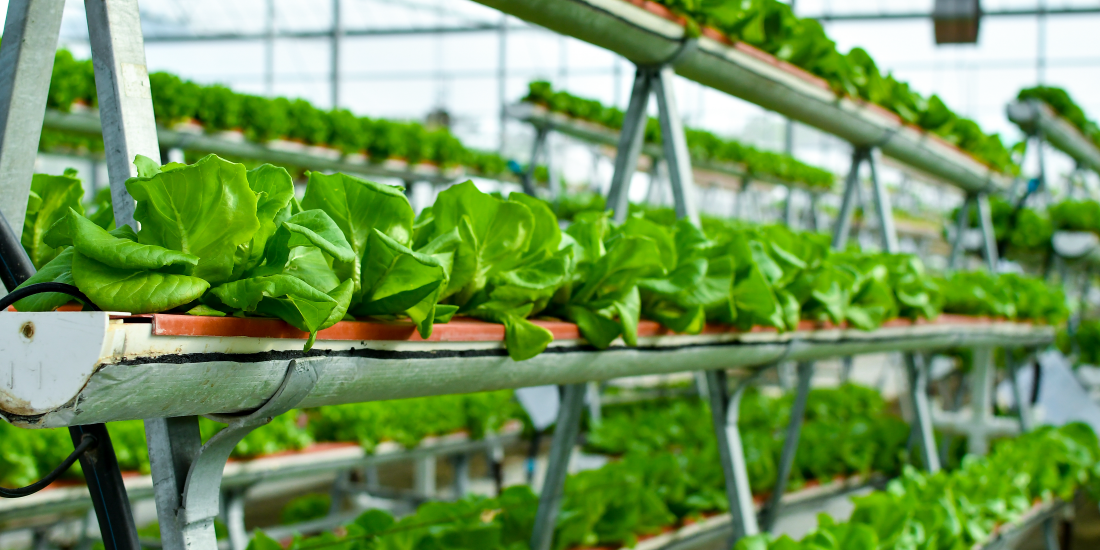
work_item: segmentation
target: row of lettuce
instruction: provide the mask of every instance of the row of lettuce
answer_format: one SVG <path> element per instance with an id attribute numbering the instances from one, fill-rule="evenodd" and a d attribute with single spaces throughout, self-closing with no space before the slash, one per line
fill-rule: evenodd
<path id="1" fill-rule="evenodd" d="M 975 548 L 989 541 L 996 531 L 1019 520 L 1038 503 L 1071 498 L 1082 487 L 1096 493 L 1100 447 L 1090 427 L 1076 423 L 1061 428 L 1045 427 L 1014 440 L 1000 441 L 988 457 L 968 457 L 957 470 L 927 474 L 908 467 L 884 489 L 854 499 L 855 510 L 848 522 L 836 522 L 826 515 L 819 516 L 817 529 L 799 541 L 783 536 L 759 535 L 742 539 L 734 546 L 738 550 L 883 550 L 899 548 Z M 652 455 L 630 454 L 597 470 L 576 474 L 567 480 L 555 531 L 554 549 L 631 547 L 641 538 L 687 525 L 727 508 L 716 454 L 700 462 L 696 448 L 684 446 Z M 496 498 L 469 496 L 456 502 L 433 502 L 421 506 L 415 514 L 398 520 L 380 510 L 368 510 L 342 529 L 307 538 L 296 537 L 287 546 L 258 533 L 249 546 L 252 550 L 304 549 L 318 547 L 351 550 L 385 548 L 445 548 L 479 550 L 528 548 L 539 499 L 525 486 L 513 486 Z M 902 450 L 907 432 L 902 426 L 894 452 Z M 875 452 L 858 448 L 857 453 Z"/>
<path id="2" fill-rule="evenodd" d="M 991 216 L 995 235 L 1001 254 L 1010 258 L 1024 260 L 1031 265 L 1035 263 L 1036 256 L 1040 256 L 1038 263 L 1043 263 L 1044 257 L 1051 254 L 1052 238 L 1056 231 L 1085 232 L 1100 234 L 1100 202 L 1090 199 L 1072 199 L 1060 201 L 1050 205 L 1044 210 L 1012 203 L 1002 197 L 994 196 L 990 198 Z M 977 213 L 971 208 L 970 215 L 971 228 L 977 226 Z M 957 208 L 952 214 L 953 219 L 958 213 Z"/>
<path id="3" fill-rule="evenodd" d="M 709 411 L 703 401 L 692 398 L 654 401 L 606 407 L 603 421 L 587 433 L 585 451 L 614 457 L 606 466 L 570 476 L 566 483 L 556 541 L 558 548 L 633 546 L 640 537 L 729 510 L 724 481 Z M 811 481 L 826 483 L 840 476 L 879 474 L 891 477 L 899 475 L 907 459 L 905 445 L 909 431 L 906 423 L 888 413 L 886 405 L 876 390 L 855 386 L 814 390 L 809 396 L 806 419 L 790 487 L 794 491 Z M 357 542 L 365 547 L 388 547 L 398 539 L 412 547 L 440 542 L 447 548 L 484 548 L 521 547 L 528 542 L 537 499 L 527 486 L 508 488 L 500 500 L 471 497 L 456 503 L 429 503 L 399 522 L 387 521 L 394 534 L 408 528 L 414 532 L 384 540 Z M 772 490 L 792 397 L 772 398 L 750 389 L 741 404 L 739 421 L 744 441 L 750 486 L 761 497 Z M 311 495 L 289 504 L 283 511 L 284 523 L 299 523 L 325 515 L 333 503 L 324 495 Z M 471 511 L 472 507 L 495 503 L 501 515 L 510 515 L 518 522 L 505 534 L 484 517 L 472 517 L 455 525 L 446 524 Z M 291 543 L 291 548 L 335 543 L 337 548 L 357 548 L 354 530 L 349 527 L 344 538 L 331 533 Z M 254 541 L 254 548 L 273 548 L 270 540 L 260 534 Z M 377 512 L 367 512 L 367 517 L 380 517 Z"/>
<path id="4" fill-rule="evenodd" d="M 126 181 L 141 229 L 113 228 L 107 216 L 84 217 L 79 179 L 72 176 L 35 175 L 22 240 L 39 272 L 24 284 L 52 281 L 74 284 L 101 309 L 136 313 L 183 312 L 199 315 L 275 316 L 308 333 L 307 350 L 318 332 L 345 318 L 410 318 L 424 338 L 456 313 L 505 325 L 507 350 L 513 359 L 524 360 L 541 353 L 554 338 L 549 330 L 530 321 L 533 316 L 561 318 L 576 323 L 587 342 L 602 350 L 619 338 L 636 346 L 639 319 L 648 317 L 679 333 L 697 334 L 710 322 L 746 330 L 758 325 L 794 331 L 801 321 L 844 323 L 869 331 L 896 317 L 932 319 L 943 312 L 1057 323 L 1067 314 L 1062 293 L 1038 280 L 1014 274 L 956 273 L 944 281 L 930 276 L 916 256 L 832 250 L 825 235 L 796 232 L 780 226 L 747 226 L 737 221 L 706 219 L 699 228 L 686 221 L 634 214 L 623 224 L 612 223 L 608 212 L 580 212 L 564 232 L 547 202 L 517 192 L 506 198 L 480 192 L 472 182 L 451 186 L 417 217 L 401 189 L 338 174 L 311 173 L 301 202 L 295 198 L 292 179 L 284 169 L 265 164 L 252 170 L 210 155 L 191 165 L 159 165 L 141 156 L 136 161 L 139 175 Z M 18 310 L 49 311 L 70 300 L 63 294 L 39 294 L 16 303 Z"/>
<path id="5" fill-rule="evenodd" d="M 735 140 L 722 138 L 702 129 L 685 128 L 685 135 L 693 163 L 742 165 L 750 178 L 754 176 L 776 179 L 782 182 L 804 186 L 817 191 L 827 191 L 833 187 L 835 175 L 826 170 L 803 163 L 790 155 L 763 151 Z M 579 97 L 562 90 L 554 90 L 551 84 L 545 81 L 536 81 L 529 84 L 529 91 L 524 101 L 542 106 L 551 111 L 568 115 L 574 118 L 599 124 L 614 130 L 621 130 L 625 113 L 617 108 L 604 105 L 597 100 Z M 649 117 L 645 130 L 645 142 L 659 144 L 662 140 L 660 126 L 656 118 Z"/>
<path id="6" fill-rule="evenodd" d="M 276 140 L 296 141 L 306 145 L 327 146 L 349 155 L 364 154 L 374 163 L 398 158 L 410 164 L 429 163 L 442 168 L 463 167 L 484 177 L 502 177 L 511 174 L 507 160 L 495 153 L 468 148 L 445 128 L 427 128 L 419 123 L 360 117 L 345 109 L 323 110 L 302 99 L 273 98 L 237 93 L 222 85 L 202 85 L 165 72 L 157 72 L 149 75 L 155 117 L 159 125 L 170 128 L 180 123 L 197 123 L 207 132 L 240 131 L 247 140 L 261 143 Z M 76 59 L 68 50 L 59 50 L 55 58 L 47 106 L 68 113 L 75 105 L 96 106 L 97 100 L 92 61 Z M 85 148 L 95 151 L 103 150 L 100 137 L 82 137 L 59 131 L 45 131 L 41 144 L 43 150 Z"/>
<path id="7" fill-rule="evenodd" d="M 241 460 L 288 451 L 302 450 L 315 443 L 336 442 L 358 443 L 367 453 L 373 453 L 382 442 L 393 442 L 408 448 L 416 447 L 424 438 L 464 432 L 474 439 L 480 439 L 493 432 L 499 432 L 508 421 L 526 421 L 526 415 L 514 400 L 511 390 L 473 394 L 444 396 L 393 401 L 360 403 L 290 411 L 249 433 L 234 449 L 233 456 Z M 26 430 L 1 422 L 0 433 L 5 443 L 4 453 L 0 453 L 0 486 L 24 486 L 41 478 L 71 453 L 72 445 L 68 429 Z M 136 420 L 108 423 L 108 430 L 122 471 L 149 473 L 149 463 L 143 422 Z M 200 417 L 199 422 L 204 441 L 225 426 Z M 71 478 L 80 478 L 80 467 L 77 463 L 66 475 Z"/>
<path id="8" fill-rule="evenodd" d="M 998 134 L 986 134 L 975 121 L 956 115 L 936 94 L 926 98 L 889 74 L 882 74 L 869 54 L 861 48 L 854 48 L 846 54 L 839 53 L 835 42 L 829 38 L 820 22 L 812 19 L 796 17 L 789 5 L 775 0 L 717 0 L 710 2 L 691 0 L 655 0 L 688 20 L 688 31 L 698 33 L 701 26 L 713 28 L 732 40 L 746 43 L 825 80 L 836 93 L 868 101 L 895 113 L 904 121 L 933 133 L 954 144 L 999 172 L 1016 175 L 1020 169 Z"/>

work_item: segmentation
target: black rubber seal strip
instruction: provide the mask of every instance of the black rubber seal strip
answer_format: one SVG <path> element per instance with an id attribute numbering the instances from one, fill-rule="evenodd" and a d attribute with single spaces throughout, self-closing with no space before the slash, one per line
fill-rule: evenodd
<path id="1" fill-rule="evenodd" d="M 294 359 L 317 357 L 348 357 L 384 360 L 435 359 L 493 357 L 507 357 L 507 350 L 503 348 L 462 350 L 452 349 L 443 349 L 436 351 L 396 351 L 367 348 L 353 348 L 345 350 L 312 350 L 308 352 L 284 350 L 236 354 L 218 352 L 182 354 L 169 354 L 157 356 L 127 358 L 110 365 L 131 366 L 150 364 L 182 364 L 214 362 L 254 363 L 270 361 L 288 361 Z M 629 351 L 647 353 L 660 353 L 694 349 L 719 347 L 732 348 L 747 348 L 763 346 L 779 346 L 790 347 L 814 342 L 797 339 L 770 342 L 711 342 L 670 346 L 617 347 L 602 351 L 590 345 L 548 347 L 542 354 L 560 354 Z M 837 345 L 894 341 L 897 337 L 882 337 L 829 339 L 821 343 Z M 907 340 L 916 343 L 929 338 L 942 338 L 946 334 L 935 334 Z M 956 344 L 946 344 L 945 349 Z"/>

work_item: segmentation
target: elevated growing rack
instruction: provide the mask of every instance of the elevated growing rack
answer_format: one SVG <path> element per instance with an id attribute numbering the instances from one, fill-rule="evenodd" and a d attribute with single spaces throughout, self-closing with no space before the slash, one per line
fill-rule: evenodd
<path id="1" fill-rule="evenodd" d="M 1061 117 L 1047 103 L 1034 99 L 1010 103 L 1006 108 L 1007 117 L 1030 137 L 1049 143 L 1072 158 L 1077 164 L 1078 169 L 1088 169 L 1100 174 L 1100 149 L 1070 123 Z M 1045 180 L 1045 174 L 1040 173 L 1040 181 Z"/>
<path id="2" fill-rule="evenodd" d="M 300 151 L 283 149 L 249 141 L 228 139 L 214 134 L 196 133 L 170 129 L 158 126 L 156 131 L 159 144 L 163 149 L 193 150 L 235 158 L 246 158 L 278 165 L 287 165 L 319 170 L 327 170 L 368 176 L 400 179 L 408 184 L 420 181 L 435 183 L 450 183 L 467 175 L 463 169 L 443 169 L 427 164 L 405 167 L 397 167 L 383 163 L 373 163 L 348 157 L 333 149 L 330 155 L 320 155 L 309 152 L 309 147 L 303 145 Z M 68 113 L 51 110 L 45 113 L 44 128 L 82 134 L 102 135 L 102 127 L 99 116 L 93 113 Z"/>
<path id="3" fill-rule="evenodd" d="M 874 332 L 811 326 L 785 335 L 766 331 L 738 333 L 717 326 L 698 336 L 667 335 L 654 323 L 643 323 L 639 347 L 598 351 L 580 340 L 575 325 L 548 323 L 558 340 L 544 354 L 523 363 L 512 362 L 504 351 L 502 326 L 460 321 L 438 326 L 430 342 L 418 341 L 410 324 L 344 322 L 325 332 L 311 352 L 302 353 L 303 334 L 276 320 L 117 315 L 101 312 L 5 313 L 0 314 L 0 346 L 11 360 L 0 368 L 0 413 L 21 427 L 59 426 L 144 418 L 163 548 L 213 548 L 224 464 L 237 441 L 272 417 L 296 407 L 550 384 L 565 385 L 532 542 L 534 550 L 549 549 L 568 462 L 579 427 L 586 381 L 676 371 L 705 371 L 731 512 L 734 538 L 758 531 L 737 424 L 738 405 L 745 383 L 730 392 L 726 369 L 742 368 L 758 374 L 778 361 L 799 361 L 799 384 L 775 492 L 778 501 L 790 471 L 815 359 L 862 353 L 905 350 L 922 456 L 930 469 L 938 469 L 926 394 L 927 373 L 919 352 L 956 347 L 1034 347 L 1053 341 L 1051 327 L 945 316 L 933 323 L 893 322 Z M 624 186 L 640 151 L 649 94 L 657 95 L 665 151 L 679 216 L 695 219 L 690 162 L 672 89 L 673 65 L 685 75 L 842 136 L 857 146 L 838 237 L 845 237 L 858 168 L 875 146 L 906 163 L 939 176 L 978 196 L 999 185 L 999 179 L 978 163 L 934 137 L 906 127 L 877 108 L 841 99 L 800 72 L 715 40 L 684 41 L 683 30 L 673 22 L 618 0 L 483 0 L 487 4 L 621 52 L 640 65 L 617 156 L 611 205 L 622 205 Z M 152 109 L 137 0 L 86 0 L 89 28 L 115 220 L 133 225 L 134 203 L 123 183 L 137 173 L 132 161 L 138 153 L 158 161 L 161 147 Z M 0 208 L 16 233 L 20 233 L 41 130 L 63 5 L 47 0 L 13 0 L 9 4 L 0 62 L 0 180 Z M 112 492 L 117 509 L 96 505 L 107 548 L 138 548 L 117 465 L 112 479 L 100 487 Z M 227 423 L 227 427 L 203 444 L 196 414 Z M 885 194 L 875 178 L 888 251 L 893 230 Z"/>
<path id="4" fill-rule="evenodd" d="M 540 154 L 546 149 L 549 132 L 557 132 L 588 143 L 615 147 L 619 145 L 621 138 L 621 132 L 590 121 L 580 120 L 561 113 L 553 112 L 543 106 L 527 102 L 522 102 L 506 107 L 505 114 L 510 117 L 529 124 L 536 129 L 536 136 L 531 155 L 531 167 L 535 164 Z M 694 171 L 708 172 L 740 179 L 740 186 L 727 186 L 744 194 L 752 180 L 792 188 L 804 189 L 810 192 L 816 205 L 816 195 L 822 191 L 796 183 L 785 181 L 769 175 L 750 173 L 744 166 L 730 163 L 717 163 L 693 162 Z M 661 146 L 646 142 L 640 151 L 655 160 L 652 170 L 656 170 L 658 160 L 665 156 Z M 533 188 L 529 182 L 533 175 L 533 169 L 529 168 L 524 177 L 524 184 Z M 655 180 L 651 180 L 650 193 L 654 190 Z M 741 214 L 740 202 L 737 213 Z M 787 218 L 794 214 L 788 213 Z"/>
<path id="5" fill-rule="evenodd" d="M 854 146 L 852 163 L 834 236 L 834 245 L 839 248 L 846 242 L 854 208 L 859 169 L 865 161 L 869 164 L 885 250 L 897 252 L 897 240 L 888 198 L 875 170 L 873 149 L 967 192 L 967 212 L 973 204 L 979 209 L 986 260 L 993 269 L 998 261 L 986 194 L 1007 188 L 1009 179 L 934 134 L 904 123 L 896 115 L 874 104 L 836 95 L 823 80 L 743 43 L 729 44 L 720 34 L 705 28 L 699 38 L 690 37 L 681 23 L 664 7 L 644 0 L 476 0 L 485 5 L 562 34 L 568 35 L 620 54 L 642 68 L 668 67 L 684 77 L 743 99 L 846 140 Z M 619 149 L 624 162 L 617 162 L 616 177 L 622 165 L 632 170 L 637 154 L 621 145 Z M 691 179 L 678 176 L 679 169 L 669 169 L 675 194 L 688 196 L 691 190 L 679 191 L 680 183 Z M 623 145 L 632 137 L 631 115 L 636 102 L 633 95 L 627 112 Z M 609 206 L 615 207 L 622 201 L 614 181 Z M 686 215 L 693 215 L 692 206 L 678 207 Z M 682 140 L 682 131 L 672 135 L 671 141 Z M 635 94 L 639 91 L 636 79 Z"/>

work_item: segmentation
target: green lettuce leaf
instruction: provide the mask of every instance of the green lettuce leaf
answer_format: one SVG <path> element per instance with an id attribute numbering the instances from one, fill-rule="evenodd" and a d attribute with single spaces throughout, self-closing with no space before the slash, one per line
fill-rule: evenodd
<path id="1" fill-rule="evenodd" d="M 60 253 L 62 249 L 44 242 L 45 236 L 54 223 L 66 216 L 71 208 L 81 215 L 85 212 L 82 203 L 84 191 L 75 170 L 69 169 L 61 176 L 36 174 L 32 177 L 31 191 L 21 237 L 21 243 L 28 254 L 33 265 L 37 268 L 42 268 Z"/>
<path id="2" fill-rule="evenodd" d="M 301 206 L 307 210 L 316 209 L 324 211 L 342 232 L 353 253 L 353 261 L 343 270 L 337 271 L 341 278 L 352 277 L 357 294 L 361 291 L 362 261 L 371 236 L 376 229 L 394 241 L 405 246 L 411 246 L 414 213 L 406 197 L 399 188 L 367 181 L 343 174 L 327 175 L 311 171 Z"/>
<path id="3" fill-rule="evenodd" d="M 250 188 L 244 166 L 224 160 L 214 155 L 208 155 L 191 166 L 167 165 L 151 176 L 130 178 L 126 182 L 127 189 L 137 202 L 134 217 L 141 225 L 138 242 L 178 251 L 199 257 L 198 264 L 186 270 L 187 274 L 204 279 L 213 285 L 227 282 L 232 275 L 237 248 L 253 238 L 260 226 L 257 214 L 257 194 Z"/>

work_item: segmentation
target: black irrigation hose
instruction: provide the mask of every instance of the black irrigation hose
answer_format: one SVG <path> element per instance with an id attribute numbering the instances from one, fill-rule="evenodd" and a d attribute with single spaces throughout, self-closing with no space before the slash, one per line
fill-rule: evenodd
<path id="1" fill-rule="evenodd" d="M 73 297 L 84 303 L 86 307 L 94 311 L 100 311 L 100 309 L 85 295 L 76 287 L 69 284 L 53 282 L 46 282 L 42 283 L 37 283 L 16 289 L 0 299 L 0 311 L 3 311 L 16 302 L 24 298 L 41 293 L 62 293 Z"/>
<path id="2" fill-rule="evenodd" d="M 93 449 L 98 445 L 98 441 L 95 436 L 89 434 L 85 434 L 72 453 L 55 469 L 40 480 L 27 486 L 14 489 L 0 487 L 0 498 L 18 498 L 27 496 L 35 493 L 43 489 L 55 481 L 71 467 L 85 452 Z"/>

